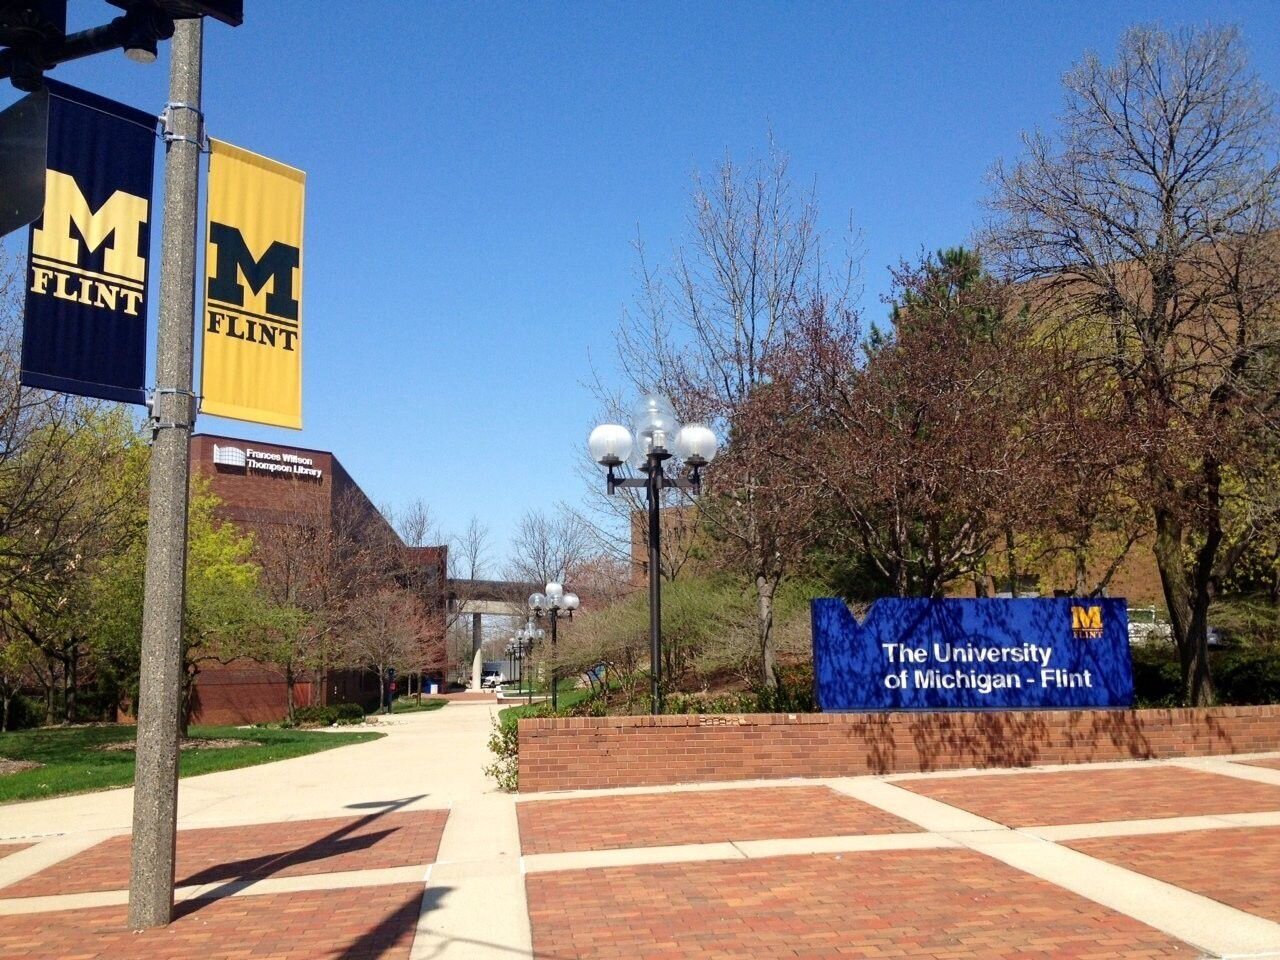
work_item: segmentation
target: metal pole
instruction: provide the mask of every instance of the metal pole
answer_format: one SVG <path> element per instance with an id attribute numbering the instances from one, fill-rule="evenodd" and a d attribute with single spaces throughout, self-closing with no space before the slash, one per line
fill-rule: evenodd
<path id="1" fill-rule="evenodd" d="M 189 465 L 189 436 L 195 411 L 191 392 L 201 117 L 202 19 L 178 20 L 171 48 L 170 102 L 185 106 L 169 110 L 171 138 L 167 146 L 161 283 L 148 526 L 137 728 L 132 847 L 128 920 L 133 930 L 167 925 L 172 920 L 177 800 L 178 742 L 182 660 Z"/>
<path id="2" fill-rule="evenodd" d="M 663 476 L 661 460 L 651 455 L 648 462 L 649 560 L 649 597 L 651 676 L 651 713 L 658 716 L 662 711 L 660 676 L 661 668 L 661 608 L 660 558 L 659 541 L 660 535 L 659 512 L 659 502 Z"/>
<path id="3" fill-rule="evenodd" d="M 557 690 L 557 665 L 556 652 L 558 611 L 553 607 L 550 613 L 551 627 L 551 695 L 553 712 L 558 709 Z"/>

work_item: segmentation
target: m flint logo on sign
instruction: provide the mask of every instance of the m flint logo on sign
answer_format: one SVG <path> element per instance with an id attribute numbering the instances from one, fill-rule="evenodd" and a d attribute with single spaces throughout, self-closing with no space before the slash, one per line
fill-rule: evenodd
<path id="1" fill-rule="evenodd" d="M 1102 607 L 1096 604 L 1088 607 L 1076 605 L 1071 606 L 1073 635 L 1078 639 L 1099 639 L 1103 636 L 1102 613 Z"/>
<path id="2" fill-rule="evenodd" d="M 206 301 L 203 325 L 202 411 L 213 415 L 301 429 L 302 249 L 304 174 L 295 169 L 214 139 L 211 143 L 206 258 Z"/>
<path id="3" fill-rule="evenodd" d="M 49 81 L 50 101 L 43 215 L 31 225 L 29 241 L 21 380 L 25 385 L 125 402 L 144 402 L 148 255 L 156 117 L 78 89 Z"/>

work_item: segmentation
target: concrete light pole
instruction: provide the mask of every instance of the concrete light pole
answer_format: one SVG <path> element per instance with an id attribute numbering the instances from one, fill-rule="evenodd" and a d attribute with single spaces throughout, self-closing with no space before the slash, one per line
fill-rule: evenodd
<path id="1" fill-rule="evenodd" d="M 189 468 L 189 436 L 196 413 L 192 389 L 195 289 L 195 262 L 201 137 L 202 18 L 178 20 L 171 48 L 161 283 L 147 545 L 137 735 L 129 909 L 129 927 L 137 929 L 167 925 L 172 920 L 177 803 L 178 741 L 182 660 Z"/>

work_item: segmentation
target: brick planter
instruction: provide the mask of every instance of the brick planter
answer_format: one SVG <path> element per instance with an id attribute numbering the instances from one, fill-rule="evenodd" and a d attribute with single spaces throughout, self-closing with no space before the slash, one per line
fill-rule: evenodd
<path id="1" fill-rule="evenodd" d="M 526 792 L 793 777 L 820 777 L 1181 757 L 1280 750 L 1280 705 L 1183 709 L 859 714 L 747 714 L 524 719 L 519 722 L 521 791 Z"/>

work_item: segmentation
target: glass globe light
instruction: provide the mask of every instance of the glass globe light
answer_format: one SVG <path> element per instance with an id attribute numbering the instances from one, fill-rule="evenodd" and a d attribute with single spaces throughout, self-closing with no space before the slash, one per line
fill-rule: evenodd
<path id="1" fill-rule="evenodd" d="M 675 441 L 675 449 L 679 456 L 691 466 L 697 467 L 704 466 L 714 460 L 718 449 L 718 441 L 713 431 L 701 424 L 687 424 L 680 429 Z"/>
<path id="2" fill-rule="evenodd" d="M 578 609 L 580 605 L 579 597 L 574 593 L 564 593 L 562 604 L 563 608 L 571 612 Z"/>
<path id="3" fill-rule="evenodd" d="M 674 410 L 669 400 L 659 394 L 650 394 L 642 399 L 634 413 L 634 430 L 636 445 L 635 454 L 642 459 L 652 452 L 669 452 L 679 429 Z"/>
<path id="4" fill-rule="evenodd" d="M 529 607 L 536 611 L 540 611 L 546 607 L 546 596 L 542 593 L 534 593 L 529 596 L 528 601 Z"/>
<path id="5" fill-rule="evenodd" d="M 559 602 L 565 593 L 562 584 L 557 582 L 547 582 L 545 589 L 545 596 L 548 607 L 556 607 L 561 606 Z"/>
<path id="6" fill-rule="evenodd" d="M 540 642 L 545 639 L 546 633 L 545 629 L 541 628 L 537 628 L 535 631 L 535 639 Z"/>
<path id="7" fill-rule="evenodd" d="M 593 429 L 588 439 L 588 447 L 593 460 L 604 466 L 618 466 L 627 460 L 631 454 L 633 443 L 631 434 L 626 427 L 616 424 L 602 424 Z"/>

